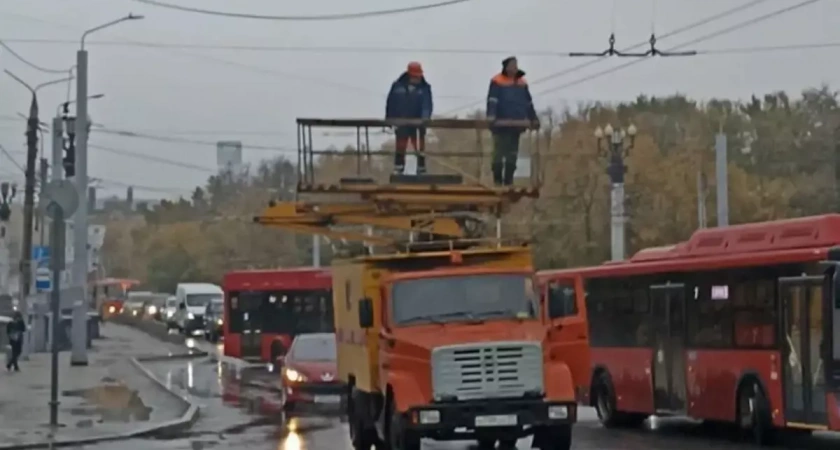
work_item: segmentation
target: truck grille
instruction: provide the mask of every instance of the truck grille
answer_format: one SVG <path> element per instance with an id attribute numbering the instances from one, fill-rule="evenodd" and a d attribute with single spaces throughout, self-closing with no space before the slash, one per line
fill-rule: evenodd
<path id="1" fill-rule="evenodd" d="M 491 342 L 489 343 L 446 346 L 435 348 L 432 353 L 432 373 L 433 393 L 435 400 L 444 400 L 448 398 L 461 400 L 508 397 L 520 397 L 530 392 L 543 392 L 543 371 L 542 348 L 539 342 Z"/>

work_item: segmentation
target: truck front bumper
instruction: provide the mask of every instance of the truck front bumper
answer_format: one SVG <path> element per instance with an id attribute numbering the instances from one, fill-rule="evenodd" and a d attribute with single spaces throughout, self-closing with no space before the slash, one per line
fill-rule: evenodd
<path id="1" fill-rule="evenodd" d="M 475 436 L 488 437 L 499 436 L 507 438 L 522 437 L 532 434 L 537 428 L 573 424 L 577 417 L 577 405 L 573 402 L 553 402 L 540 399 L 489 399 L 484 400 L 444 403 L 436 403 L 421 407 L 413 408 L 408 411 L 410 428 L 423 436 L 439 439 L 463 439 Z"/>

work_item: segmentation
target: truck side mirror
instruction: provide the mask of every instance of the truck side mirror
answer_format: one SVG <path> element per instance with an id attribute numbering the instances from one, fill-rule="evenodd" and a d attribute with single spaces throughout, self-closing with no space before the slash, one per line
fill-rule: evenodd
<path id="1" fill-rule="evenodd" d="M 183 302 L 180 303 L 178 308 L 181 310 L 187 309 L 186 308 L 186 304 Z"/>
<path id="2" fill-rule="evenodd" d="M 358 310 L 359 316 L 359 324 L 360 328 L 365 329 L 372 328 L 374 320 L 372 299 L 368 298 L 362 298 L 359 302 Z"/>

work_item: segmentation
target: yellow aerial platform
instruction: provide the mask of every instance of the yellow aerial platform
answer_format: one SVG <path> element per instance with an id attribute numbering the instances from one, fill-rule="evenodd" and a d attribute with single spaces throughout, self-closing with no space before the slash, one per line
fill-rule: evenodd
<path id="1" fill-rule="evenodd" d="M 479 134 L 492 125 L 488 120 L 460 119 L 399 120 L 365 119 L 302 119 L 297 119 L 298 135 L 297 189 L 295 202 L 271 203 L 254 221 L 260 224 L 302 233 L 321 235 L 330 238 L 365 242 L 370 245 L 397 247 L 403 242 L 457 240 L 463 243 L 483 241 L 488 230 L 487 223 L 494 218 L 496 222 L 495 239 L 501 240 L 500 218 L 512 205 L 522 199 L 538 197 L 541 180 L 539 163 L 539 132 L 526 132 L 528 137 L 538 142 L 531 146 L 531 167 L 528 186 L 493 186 L 484 184 L 474 177 L 473 182 L 465 181 L 465 174 L 393 175 L 384 183 L 362 176 L 363 165 L 382 155 L 393 155 L 393 151 L 372 151 L 370 144 L 370 129 L 397 127 L 474 130 Z M 353 153 L 316 149 L 313 144 L 313 127 L 352 128 L 356 130 L 356 145 Z M 316 157 L 336 154 L 355 158 L 355 176 L 343 177 L 335 183 L 319 183 Z M 446 157 L 483 157 L 482 152 L 454 149 L 423 151 L 428 161 Z M 530 129 L 531 123 L 527 121 L 495 121 L 493 127 L 517 127 Z M 398 236 L 394 233 L 374 234 L 373 229 L 405 231 L 409 236 Z M 347 226 L 365 226 L 368 232 L 346 231 Z"/>

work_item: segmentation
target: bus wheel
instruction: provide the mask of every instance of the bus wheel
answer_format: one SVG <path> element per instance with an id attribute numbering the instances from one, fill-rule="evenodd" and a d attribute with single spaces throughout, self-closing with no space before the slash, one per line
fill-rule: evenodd
<path id="1" fill-rule="evenodd" d="M 496 440 L 494 439 L 485 438 L 482 438 L 478 439 L 478 450 L 491 450 L 495 448 Z"/>
<path id="2" fill-rule="evenodd" d="M 757 383 L 751 381 L 746 383 L 741 386 L 738 392 L 738 398 L 737 411 L 738 423 L 741 429 L 749 433 L 751 439 L 756 445 L 763 446 L 767 446 L 772 445 L 775 435 L 775 431 L 772 423 L 770 411 L 769 402 L 762 390 Z"/>
<path id="3" fill-rule="evenodd" d="M 592 390 L 593 394 L 593 402 L 599 419 L 603 426 L 607 428 L 615 428 L 622 427 L 635 428 L 641 426 L 643 422 L 647 419 L 648 414 L 636 413 L 626 413 L 617 411 L 616 404 L 616 399 L 614 389 L 609 378 L 606 374 L 602 373 L 596 379 L 593 384 Z"/>

